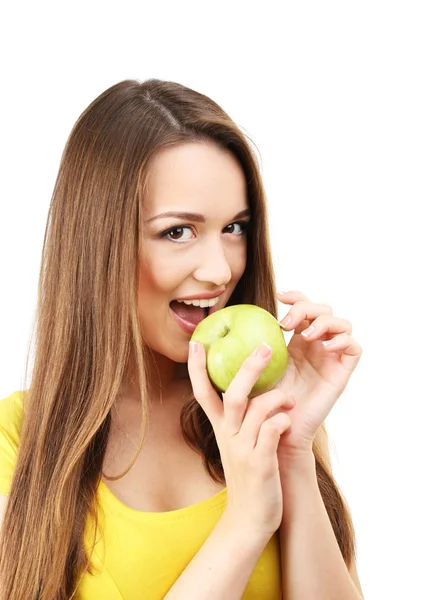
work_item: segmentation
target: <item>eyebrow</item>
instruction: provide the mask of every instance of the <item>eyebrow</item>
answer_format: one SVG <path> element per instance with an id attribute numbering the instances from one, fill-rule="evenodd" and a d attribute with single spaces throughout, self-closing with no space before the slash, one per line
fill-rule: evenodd
<path id="1" fill-rule="evenodd" d="M 206 220 L 202 214 L 189 212 L 184 212 L 168 211 L 155 216 L 148 219 L 143 222 L 148 223 L 161 218 L 174 217 L 179 219 L 192 221 L 204 223 Z M 235 215 L 234 220 L 249 216 L 251 212 L 249 208 L 248 208 L 241 211 Z"/>

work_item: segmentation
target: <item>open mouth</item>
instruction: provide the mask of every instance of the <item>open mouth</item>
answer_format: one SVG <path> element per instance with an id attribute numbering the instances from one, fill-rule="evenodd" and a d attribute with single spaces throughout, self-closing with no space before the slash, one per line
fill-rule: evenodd
<path id="1" fill-rule="evenodd" d="M 171 310 L 183 320 L 193 325 L 196 325 L 210 314 L 211 307 L 205 307 L 203 308 L 198 306 L 188 305 L 184 303 L 174 300 L 170 302 L 170 306 Z"/>

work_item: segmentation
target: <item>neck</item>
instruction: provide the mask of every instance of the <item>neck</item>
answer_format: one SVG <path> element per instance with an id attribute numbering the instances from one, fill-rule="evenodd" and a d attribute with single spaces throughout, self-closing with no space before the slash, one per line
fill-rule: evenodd
<path id="1" fill-rule="evenodd" d="M 187 363 L 177 363 L 165 356 L 150 350 L 147 368 L 148 372 L 147 383 L 151 400 L 160 400 L 161 403 L 164 397 L 173 397 L 182 396 L 191 392 L 191 385 L 188 372 Z M 130 367 L 120 390 L 120 396 L 126 397 L 129 400 L 134 400 L 140 403 L 141 397 L 139 388 L 137 368 L 136 370 L 135 360 Z"/>

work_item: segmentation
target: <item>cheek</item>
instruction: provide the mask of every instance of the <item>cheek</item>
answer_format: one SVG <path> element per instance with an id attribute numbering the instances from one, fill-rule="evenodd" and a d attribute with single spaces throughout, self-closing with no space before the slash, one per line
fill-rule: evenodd
<path id="1" fill-rule="evenodd" d="M 175 270 L 171 269 L 163 268 L 163 265 L 156 265 L 155 261 L 149 261 L 148 259 L 140 264 L 139 271 L 138 306 L 138 312 L 141 330 L 146 344 L 157 352 L 164 354 L 163 335 L 166 327 L 169 303 L 174 283 L 173 281 Z"/>
<path id="2" fill-rule="evenodd" d="M 163 260 L 163 257 L 159 257 L 153 256 L 151 259 L 147 258 L 142 261 L 139 272 L 139 291 L 143 294 L 152 296 L 154 300 L 160 294 L 170 293 L 175 288 L 179 285 L 179 281 L 183 280 L 183 273 L 182 264 L 177 264 L 174 269 L 171 261 Z"/>
<path id="3" fill-rule="evenodd" d="M 232 261 L 232 271 L 233 279 L 236 280 L 240 279 L 244 272 L 246 267 L 247 261 L 247 251 L 245 246 L 243 251 L 236 253 Z"/>

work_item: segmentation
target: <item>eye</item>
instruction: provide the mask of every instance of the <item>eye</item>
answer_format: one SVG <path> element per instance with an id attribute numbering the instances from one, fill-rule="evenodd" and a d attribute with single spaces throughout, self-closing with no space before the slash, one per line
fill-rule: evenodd
<path id="1" fill-rule="evenodd" d="M 180 241 L 182 242 L 192 238 L 183 238 L 182 235 L 183 230 L 190 230 L 191 232 L 191 227 L 187 226 L 178 226 L 162 232 L 161 237 L 165 237 L 172 241 L 176 241 L 176 242 Z"/>
<path id="2" fill-rule="evenodd" d="M 224 229 L 227 229 L 233 227 L 233 228 L 236 226 L 240 228 L 240 230 L 239 232 L 237 231 L 236 235 L 240 235 L 244 234 L 248 227 L 248 222 L 242 222 L 236 222 L 229 225 Z"/>
<path id="3" fill-rule="evenodd" d="M 193 238 L 193 235 L 188 237 L 183 236 L 184 230 L 189 230 L 192 234 L 192 226 L 186 225 L 180 225 L 163 231 L 159 235 L 160 238 L 165 238 L 171 241 L 179 243 L 184 243 L 188 241 Z M 244 235 L 249 226 L 249 222 L 242 221 L 232 223 L 225 227 L 223 231 L 227 233 L 232 233 L 238 237 Z M 236 227 L 236 234 L 234 232 Z M 229 227 L 231 229 L 229 232 Z"/>

